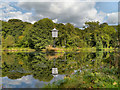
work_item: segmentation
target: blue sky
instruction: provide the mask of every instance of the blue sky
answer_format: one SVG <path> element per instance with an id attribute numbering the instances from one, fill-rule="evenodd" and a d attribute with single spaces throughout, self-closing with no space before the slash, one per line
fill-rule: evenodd
<path id="1" fill-rule="evenodd" d="M 33 23 L 43 18 L 49 18 L 53 20 L 54 22 L 59 23 L 68 23 L 68 22 L 73 24 L 78 27 L 82 27 L 86 21 L 99 21 L 101 23 L 106 22 L 111 25 L 119 23 L 118 22 L 118 2 L 83 2 L 77 2 L 73 0 L 73 2 L 65 1 L 67 2 L 4 2 L 2 3 L 2 7 L 0 7 L 2 11 L 2 15 L 0 17 L 1 20 L 7 20 L 15 18 L 20 19 L 24 21 L 30 22 Z"/>
<path id="2" fill-rule="evenodd" d="M 102 11 L 106 13 L 118 12 L 118 2 L 97 2 L 95 6 L 95 7 L 98 11 Z"/>
<path id="3" fill-rule="evenodd" d="M 112 14 L 112 13 L 117 13 L 118 12 L 118 2 L 96 2 L 96 4 L 95 7 L 98 12 L 100 12 L 101 11 L 105 13 L 111 13 Z M 110 19 L 110 17 L 108 18 L 108 16 L 106 16 L 104 19 L 105 22 L 110 21 L 110 25 L 115 24 L 115 23 L 112 23 L 111 20 L 107 20 L 107 19 Z M 111 18 L 115 15 L 116 18 L 118 16 L 118 14 L 116 14 L 116 15 L 115 14 L 113 16 L 111 16 Z M 117 20 L 118 18 L 116 20 L 116 25 L 118 21 Z M 112 20 L 113 20 L 113 19 Z M 108 22 L 109 23 L 109 22 Z"/>

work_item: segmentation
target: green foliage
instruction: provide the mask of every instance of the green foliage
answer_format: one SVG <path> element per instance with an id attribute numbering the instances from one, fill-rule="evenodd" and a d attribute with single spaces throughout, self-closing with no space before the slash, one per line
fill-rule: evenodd
<path id="1" fill-rule="evenodd" d="M 103 47 L 103 45 L 101 41 L 97 41 L 96 45 L 96 49 L 102 49 Z"/>
<path id="2" fill-rule="evenodd" d="M 67 48 L 71 47 L 86 48 L 96 47 L 98 49 L 114 47 L 114 48 L 118 47 L 118 26 L 110 26 L 106 23 L 104 23 L 100 24 L 97 20 L 97 22 L 85 22 L 84 30 L 82 30 L 69 23 L 66 23 L 65 25 L 61 23 L 53 23 L 52 19 L 44 18 L 32 24 L 28 22 L 23 22 L 22 20 L 16 19 L 12 19 L 8 20 L 8 22 L 1 21 L 2 23 L 2 36 L 3 44 L 2 46 L 6 48 L 9 47 L 29 47 L 33 49 L 40 50 L 45 48 L 50 45 L 52 46 L 53 44 L 52 31 L 53 28 L 55 27 L 58 31 L 58 38 L 55 38 L 56 42 L 55 41 L 55 45 L 60 47 L 64 46 Z M 11 40 L 12 42 L 9 43 L 7 42 Z M 13 44 L 15 45 L 12 45 Z"/>
<path id="3" fill-rule="evenodd" d="M 118 78 L 119 74 L 118 73 L 118 69 L 119 59 L 116 60 L 115 58 L 118 58 L 118 55 L 119 54 L 106 52 L 98 51 L 95 53 L 91 53 L 93 52 L 87 53 L 89 52 L 71 53 L 67 53 L 62 56 L 55 58 L 57 59 L 52 59 L 48 58 L 48 56 L 55 57 L 57 56 L 56 53 L 48 54 L 50 53 L 44 54 L 46 53 L 37 53 L 39 52 L 33 53 L 9 53 L 3 52 L 2 55 L 2 76 L 4 77 L 6 76 L 11 79 L 17 79 L 27 75 L 31 75 L 36 79 L 40 81 L 46 82 L 50 82 L 50 81 L 55 79 L 52 74 L 52 68 L 54 67 L 58 68 L 59 77 L 59 75 L 67 75 L 62 79 L 58 80 L 52 83 L 47 85 L 46 88 L 117 88 L 118 86 Z M 106 57 L 108 58 L 103 58 Z M 109 57 L 108 55 L 109 53 Z M 76 69 L 76 73 L 75 71 Z"/>
<path id="4" fill-rule="evenodd" d="M 53 29 L 54 28 L 54 24 L 52 20 L 47 18 L 43 18 L 45 19 L 42 19 L 34 23 L 33 27 L 36 27 L 40 29 Z"/>
<path id="5" fill-rule="evenodd" d="M 75 68 L 73 69 L 78 71 L 77 72 L 70 74 L 70 77 L 67 73 L 67 75 L 64 79 L 56 81 L 54 83 L 46 85 L 45 88 L 118 88 L 118 76 L 117 78 L 118 74 L 117 75 L 118 71 L 117 72 L 118 67 L 115 67 L 115 61 L 114 56 L 111 55 L 111 53 L 109 53 L 110 55 L 109 59 L 103 59 L 103 56 L 104 52 L 100 51 L 95 52 L 97 53 L 81 53 L 77 54 L 69 53 L 65 56 L 67 56 L 67 62 L 68 60 L 66 67 L 68 67 L 69 72 L 73 70 L 70 68 Z M 106 60 L 110 60 L 111 57 L 112 61 L 113 64 L 110 64 L 110 62 Z M 77 62 L 77 65 L 75 65 L 75 61 Z M 112 68 L 108 67 L 111 65 Z M 75 59 L 74 61 L 73 59 L 74 57 Z M 77 68 L 75 67 L 73 66 L 77 66 Z M 81 58 L 84 57 L 84 59 Z"/>
<path id="6" fill-rule="evenodd" d="M 6 38 L 6 41 L 5 39 L 7 47 L 13 47 L 15 43 L 14 37 L 10 35 L 9 34 Z"/>
<path id="7" fill-rule="evenodd" d="M 16 19 L 10 19 L 7 21 L 11 23 L 18 22 L 22 22 L 22 20 Z"/>

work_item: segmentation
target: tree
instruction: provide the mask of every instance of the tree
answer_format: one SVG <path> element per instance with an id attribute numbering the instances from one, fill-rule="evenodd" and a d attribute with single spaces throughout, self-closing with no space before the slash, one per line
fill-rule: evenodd
<path id="1" fill-rule="evenodd" d="M 13 47 L 15 43 L 14 37 L 10 35 L 9 34 L 5 40 L 7 47 Z"/>
<path id="2" fill-rule="evenodd" d="M 107 26 L 109 25 L 107 23 L 102 23 L 101 25 L 100 23 L 100 28 L 105 28 L 103 27 Z"/>
<path id="3" fill-rule="evenodd" d="M 36 27 L 40 29 L 53 29 L 54 28 L 54 24 L 52 20 L 47 18 L 46 18 L 39 20 L 39 21 L 34 23 L 33 27 Z"/>
<path id="4" fill-rule="evenodd" d="M 22 20 L 18 19 L 9 19 L 8 21 L 9 23 L 18 22 L 22 22 Z"/>
<path id="5" fill-rule="evenodd" d="M 116 47 L 120 46 L 118 44 L 119 37 L 118 39 L 119 34 L 118 29 L 120 27 L 113 25 L 115 26 L 111 26 L 106 23 L 99 24 L 99 22 L 85 22 L 85 25 L 83 30 L 80 29 L 69 23 L 64 24 L 62 23 L 53 23 L 52 19 L 44 18 L 32 24 L 28 22 L 23 22 L 22 20 L 16 19 L 11 19 L 7 21 L 9 22 L 2 21 L 2 28 L 0 29 L 2 33 L 3 47 L 12 47 L 12 43 L 14 43 L 14 46 L 19 47 L 28 47 L 33 48 L 37 50 L 40 50 L 44 48 L 49 45 L 53 45 L 53 39 L 51 33 L 52 29 L 55 28 L 58 30 L 58 38 L 56 38 L 56 43 L 55 41 L 56 46 L 76 47 L 92 47 L 103 48 L 101 47 L 107 48 L 112 47 Z M 10 40 L 12 40 L 13 41 L 9 43 Z"/>
<path id="6" fill-rule="evenodd" d="M 44 48 L 49 45 L 53 42 L 52 39 L 51 31 L 54 27 L 54 23 L 52 22 L 53 21 L 47 18 L 44 19 L 37 21 L 39 22 L 34 23 L 34 24 L 31 30 L 30 29 L 31 40 L 33 41 L 34 47 L 36 50 L 39 50 Z"/>
<path id="7" fill-rule="evenodd" d="M 87 27 L 88 28 L 91 30 L 94 30 L 99 28 L 100 26 L 99 25 L 99 21 L 95 22 L 94 21 L 92 22 L 85 22 L 85 24 Z"/>

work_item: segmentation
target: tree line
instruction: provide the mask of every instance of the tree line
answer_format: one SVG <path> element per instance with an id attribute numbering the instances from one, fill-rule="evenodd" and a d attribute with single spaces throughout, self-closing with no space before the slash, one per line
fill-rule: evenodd
<path id="1" fill-rule="evenodd" d="M 45 48 L 50 45 L 53 45 L 52 30 L 54 28 L 56 28 L 58 31 L 58 38 L 56 38 L 56 40 L 55 44 L 60 47 L 65 46 L 66 48 L 70 47 L 87 48 L 85 47 L 90 48 L 95 47 L 99 49 L 104 48 L 117 48 L 118 46 L 118 26 L 111 26 L 106 23 L 104 23 L 100 24 L 97 20 L 97 22 L 85 22 L 85 26 L 83 26 L 83 29 L 76 27 L 72 24 L 70 23 L 62 24 L 64 23 L 54 23 L 51 19 L 45 18 L 44 18 L 32 24 L 28 22 L 23 22 L 22 20 L 16 19 L 10 19 L 7 21 L 0 21 L 2 22 L 2 26 L 1 30 L 2 34 L 2 47 L 5 48 L 18 47 L 22 47 L 26 48 L 28 47 L 33 49 L 40 50 Z"/>

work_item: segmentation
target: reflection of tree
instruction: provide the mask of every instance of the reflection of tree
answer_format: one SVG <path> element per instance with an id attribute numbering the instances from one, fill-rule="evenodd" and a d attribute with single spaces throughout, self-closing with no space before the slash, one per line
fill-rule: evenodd
<path id="1" fill-rule="evenodd" d="M 4 52 L 2 54 L 2 62 L 5 62 L 10 65 L 13 65 L 15 59 L 15 55 L 13 54 L 8 53 Z"/>
<path id="2" fill-rule="evenodd" d="M 8 78 L 13 79 L 17 79 L 27 75 L 29 75 L 29 73 L 25 73 L 15 72 L 10 72 L 7 74 Z"/>
<path id="3" fill-rule="evenodd" d="M 97 51 L 96 54 L 96 56 L 94 64 L 94 68 L 97 69 L 97 66 L 98 68 L 101 64 L 101 61 L 103 57 L 103 52 L 101 51 Z"/>
<path id="4" fill-rule="evenodd" d="M 110 53 L 108 52 L 103 52 L 103 59 L 106 59 L 110 57 Z"/>
<path id="5" fill-rule="evenodd" d="M 51 60 L 53 60 L 54 58 L 58 59 L 56 58 L 63 57 L 64 53 L 47 53 L 46 59 Z"/>
<path id="6" fill-rule="evenodd" d="M 117 54 L 113 53 L 109 53 L 105 55 L 104 54 L 102 51 L 98 51 L 95 53 L 82 52 L 78 53 L 67 53 L 61 56 L 56 58 L 55 61 L 51 59 L 52 60 L 50 60 L 46 57 L 51 55 L 47 55 L 44 53 L 27 53 L 29 54 L 21 53 L 3 53 L 2 68 L 3 71 L 2 72 L 3 76 L 7 76 L 12 79 L 16 79 L 29 74 L 33 75 L 33 77 L 40 80 L 41 81 L 45 81 L 47 82 L 53 79 L 52 72 L 52 68 L 54 67 L 58 68 L 58 74 L 64 74 L 71 75 L 74 71 L 75 70 L 80 70 L 83 72 L 81 73 L 89 71 L 91 73 L 97 72 L 106 73 L 110 73 L 112 74 L 117 73 L 116 65 L 118 64 L 118 61 L 114 59 L 117 58 Z M 110 71 L 111 69 L 112 71 L 112 72 Z M 103 58 L 106 57 L 108 58 Z M 54 55 L 53 56 L 54 58 Z M 108 57 L 109 56 L 111 57 Z M 112 68 L 109 68 L 110 67 Z"/>
<path id="7" fill-rule="evenodd" d="M 117 62 L 118 65 L 117 59 L 114 59 L 118 57 L 116 53 L 110 53 L 107 54 L 103 57 L 104 52 L 100 51 L 95 52 L 97 53 L 68 53 L 66 54 L 67 58 L 67 63 L 65 67 L 66 72 L 65 73 L 70 75 L 72 76 L 68 77 L 67 76 L 62 80 L 58 81 L 51 85 L 50 84 L 46 87 L 48 88 L 52 88 L 52 86 L 62 88 L 91 88 L 95 88 L 99 87 L 99 88 L 103 87 L 108 88 L 114 87 L 118 87 L 118 69 L 119 68 L 115 67 Z M 74 72 L 71 70 L 78 70 L 78 72 L 77 72 L 72 75 L 71 74 L 70 72 Z M 108 55 L 108 54 L 111 56 L 109 58 Z M 111 64 L 111 68 L 109 68 L 110 66 Z M 108 57 L 107 58 L 104 58 L 104 57 Z M 76 66 L 78 67 L 75 67 Z"/>
<path id="8" fill-rule="evenodd" d="M 35 53 L 33 58 L 32 59 L 29 63 L 29 70 L 32 71 L 33 77 L 35 77 L 35 78 L 40 80 L 41 81 L 49 81 L 53 78 L 51 74 L 51 68 L 49 67 L 52 67 L 51 62 L 45 59 L 45 55 L 47 54 L 39 53 Z"/>
<path id="9" fill-rule="evenodd" d="M 32 61 L 28 63 L 30 63 L 30 71 L 32 71 L 33 75 L 35 78 L 40 80 L 41 81 L 49 81 L 53 78 L 52 73 L 52 68 L 55 67 L 59 68 L 58 69 L 60 74 L 61 72 L 62 74 L 62 69 L 63 71 L 62 67 L 66 64 L 64 63 L 59 63 L 61 64 L 58 63 L 60 58 L 56 59 L 56 61 L 54 62 L 55 61 L 53 60 L 49 60 L 45 58 L 46 56 L 46 54 L 40 53 L 36 53 Z M 54 67 L 54 63 L 55 63 L 55 65 Z"/>
<path id="10" fill-rule="evenodd" d="M 7 76 L 12 79 L 14 78 L 15 79 L 19 78 L 23 76 L 28 75 L 30 74 L 28 70 L 27 72 L 27 68 L 26 71 L 24 67 L 26 66 L 26 63 L 22 60 L 25 60 L 24 55 L 25 54 L 18 54 L 20 53 L 17 54 L 13 53 L 15 54 L 11 53 L 4 53 L 3 51 L 2 64 L 2 76 Z"/>

